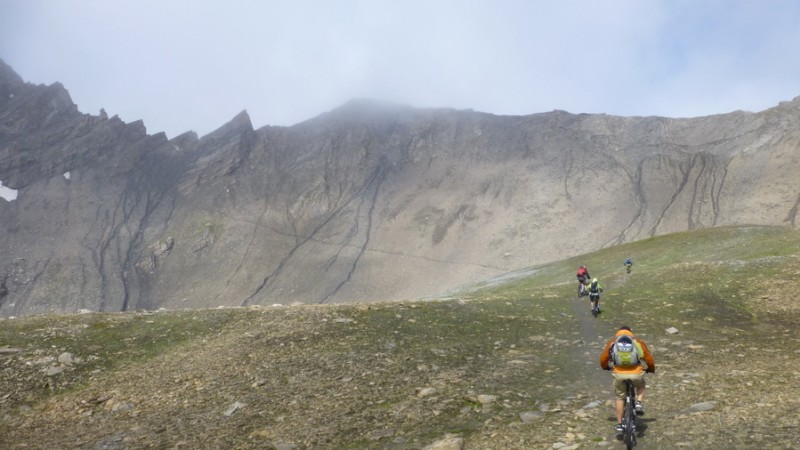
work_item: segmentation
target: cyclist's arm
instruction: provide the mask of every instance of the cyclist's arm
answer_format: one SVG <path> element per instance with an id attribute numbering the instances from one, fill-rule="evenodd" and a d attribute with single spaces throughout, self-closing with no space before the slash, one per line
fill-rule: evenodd
<path id="1" fill-rule="evenodd" d="M 600 356 L 600 362 L 601 368 L 605 370 L 609 370 L 610 368 L 609 364 L 610 360 L 610 348 L 613 343 L 614 339 L 610 339 L 605 346 Z"/>
<path id="2" fill-rule="evenodd" d="M 646 344 L 640 340 L 640 342 L 642 345 L 643 353 L 643 357 L 647 365 L 647 371 L 655 374 L 656 367 L 653 355 L 652 354 Z"/>

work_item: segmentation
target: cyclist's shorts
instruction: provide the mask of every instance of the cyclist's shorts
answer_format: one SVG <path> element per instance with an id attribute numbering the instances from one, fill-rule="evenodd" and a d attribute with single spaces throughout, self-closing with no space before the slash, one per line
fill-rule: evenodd
<path id="1" fill-rule="evenodd" d="M 646 384 L 644 378 L 644 372 L 636 374 L 636 373 L 631 374 L 621 373 L 613 373 L 615 394 L 617 398 L 624 399 L 627 393 L 624 380 L 628 379 L 632 380 L 635 388 L 640 389 L 644 388 Z"/>

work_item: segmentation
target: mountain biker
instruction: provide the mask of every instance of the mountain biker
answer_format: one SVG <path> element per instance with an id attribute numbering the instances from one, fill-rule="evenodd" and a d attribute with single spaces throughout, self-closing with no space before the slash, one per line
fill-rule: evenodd
<path id="1" fill-rule="evenodd" d="M 624 262 L 624 266 L 626 267 L 628 273 L 630 273 L 632 266 L 632 260 L 631 258 L 627 258 Z"/>
<path id="2" fill-rule="evenodd" d="M 599 312 L 600 293 L 603 292 L 603 289 L 597 278 L 594 278 L 589 284 L 586 288 L 589 298 L 592 309 L 596 306 Z"/>
<path id="3" fill-rule="evenodd" d="M 654 359 L 645 342 L 634 335 L 629 326 L 622 326 L 606 344 L 600 356 L 600 365 L 605 370 L 612 370 L 616 397 L 615 406 L 616 419 L 615 432 L 623 433 L 622 420 L 624 412 L 626 391 L 624 380 L 628 379 L 632 381 L 636 390 L 635 410 L 638 415 L 644 415 L 642 403 L 644 397 L 646 384 L 644 378 L 644 372 L 655 373 L 656 368 Z M 617 342 L 623 336 L 627 336 L 634 344 L 633 349 L 636 354 L 636 361 L 629 364 L 618 364 L 614 361 L 622 357 L 615 358 L 614 353 Z"/>
<path id="4" fill-rule="evenodd" d="M 590 276 L 588 271 L 585 265 L 581 265 L 577 271 L 576 275 L 579 283 L 582 284 L 586 284 L 587 280 L 589 280 Z"/>
<path id="5" fill-rule="evenodd" d="M 576 274 L 579 285 L 578 286 L 578 293 L 579 297 L 583 296 L 588 295 L 585 289 L 586 283 L 587 285 L 590 278 L 589 273 L 585 265 L 581 265 L 577 271 Z"/>

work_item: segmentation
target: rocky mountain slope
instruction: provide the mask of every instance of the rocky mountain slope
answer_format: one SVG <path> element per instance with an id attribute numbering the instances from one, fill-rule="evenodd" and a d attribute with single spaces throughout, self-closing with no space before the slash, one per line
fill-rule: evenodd
<path id="1" fill-rule="evenodd" d="M 562 111 L 514 117 L 451 109 L 416 109 L 358 99 L 292 127 L 253 127 L 245 111 L 206 137 L 191 132 L 169 139 L 162 133 L 150 135 L 141 121 L 128 124 L 102 111 L 96 116 L 79 112 L 62 85 L 31 85 L 0 61 L 0 181 L 19 192 L 16 201 L 0 200 L 0 277 L 8 291 L 0 299 L 0 316 L 21 315 L 51 311 L 114 311 L 187 307 L 352 302 L 409 299 L 434 295 L 508 271 L 664 233 L 733 224 L 797 225 L 800 200 L 800 97 L 759 113 L 742 112 L 688 119 L 572 114 Z"/>
<path id="2" fill-rule="evenodd" d="M 537 267 L 533 274 L 449 299 L 355 304 L 200 309 L 175 311 L 46 315 L 0 320 L 0 449 L 160 449 L 205 448 L 305 450 L 315 449 L 476 450 L 623 448 L 613 433 L 610 375 L 597 364 L 603 344 L 621 324 L 629 324 L 654 352 L 657 372 L 649 377 L 639 447 L 643 449 L 706 448 L 710 449 L 795 448 L 800 437 L 796 421 L 800 372 L 793 364 L 800 347 L 796 333 L 800 312 L 793 285 L 800 274 L 800 232 L 788 227 L 720 227 L 647 239 L 580 256 L 604 282 L 603 314 L 593 319 L 586 300 L 575 297 L 575 283 L 561 281 L 576 266 L 577 258 Z M 626 274 L 621 264 L 625 255 L 634 258 L 634 272 Z"/>

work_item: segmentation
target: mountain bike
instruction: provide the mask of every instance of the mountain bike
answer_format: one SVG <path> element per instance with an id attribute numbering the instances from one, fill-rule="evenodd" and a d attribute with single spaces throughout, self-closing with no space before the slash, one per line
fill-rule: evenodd
<path id="1" fill-rule="evenodd" d="M 589 294 L 589 298 L 592 305 L 592 315 L 596 318 L 600 313 L 600 309 L 599 305 L 600 295 L 599 293 L 595 294 Z"/>
<path id="2" fill-rule="evenodd" d="M 636 445 L 637 441 L 636 429 L 637 425 L 637 415 L 635 409 L 636 393 L 635 388 L 631 380 L 624 380 L 626 387 L 626 392 L 624 412 L 622 421 L 623 429 L 622 439 L 625 444 L 627 449 L 630 450 Z"/>
<path id="3" fill-rule="evenodd" d="M 583 281 L 578 280 L 578 296 L 581 297 L 589 295 L 587 288 L 590 282 L 588 278 Z"/>

